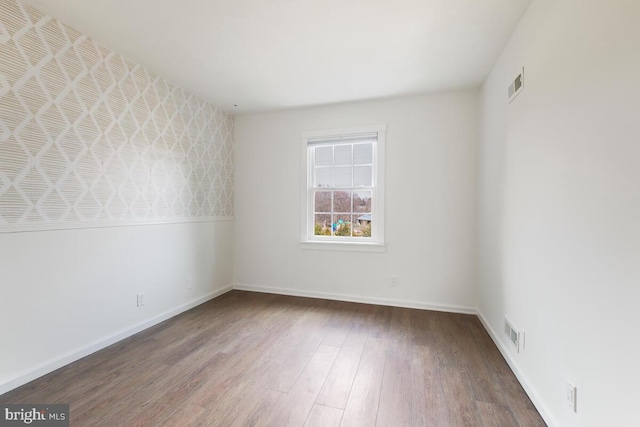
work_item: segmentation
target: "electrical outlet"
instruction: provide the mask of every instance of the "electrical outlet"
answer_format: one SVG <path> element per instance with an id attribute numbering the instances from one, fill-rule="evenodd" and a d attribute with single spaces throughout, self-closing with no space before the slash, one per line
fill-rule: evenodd
<path id="1" fill-rule="evenodd" d="M 394 286 L 398 286 L 398 277 L 394 275 L 392 276 L 391 277 L 391 286 L 396 287 Z"/>
<path id="2" fill-rule="evenodd" d="M 566 398 L 567 404 L 569 408 L 572 412 L 577 413 L 577 387 L 574 385 L 569 381 L 567 381 L 566 388 Z"/>
<path id="3" fill-rule="evenodd" d="M 137 296 L 137 307 L 141 307 L 144 306 L 145 303 L 144 298 L 144 293 L 138 293 Z"/>

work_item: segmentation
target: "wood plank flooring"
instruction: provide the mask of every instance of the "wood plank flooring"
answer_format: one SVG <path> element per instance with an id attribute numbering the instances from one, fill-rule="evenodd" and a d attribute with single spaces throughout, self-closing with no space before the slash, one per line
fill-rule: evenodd
<path id="1" fill-rule="evenodd" d="M 70 403 L 71 426 L 324 426 L 365 426 L 482 426 L 513 427 L 545 426 L 543 421 L 479 321 L 475 316 L 237 291 L 233 291 L 1 396 L 0 403 Z"/>

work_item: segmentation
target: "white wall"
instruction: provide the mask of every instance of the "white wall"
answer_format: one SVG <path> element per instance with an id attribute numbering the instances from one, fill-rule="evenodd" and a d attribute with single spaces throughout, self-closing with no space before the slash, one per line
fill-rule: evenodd
<path id="1" fill-rule="evenodd" d="M 222 291 L 232 282 L 232 243 L 233 221 L 209 222 L 0 234 L 0 267 L 2 282 L 2 297 L 0 301 L 0 322 L 2 329 L 0 360 L 0 394 L 12 388 L 154 323 Z M 144 291 L 146 299 L 144 307 L 136 308 L 136 295 Z M 192 280 L 193 289 L 186 289 L 185 280 Z"/>
<path id="2" fill-rule="evenodd" d="M 0 251 L 0 394 L 23 384 L 229 289 L 232 281 L 233 210 L 232 199 L 233 118 L 120 55 L 103 48 L 84 35 L 16 0 L 2 0 L 0 50 L 3 56 L 0 66 L 0 123 Z M 136 308 L 136 293 L 145 293 L 146 306 Z M 26 42 L 25 34 L 38 35 Z M 29 87 L 34 80 L 46 83 Z"/>
<path id="3" fill-rule="evenodd" d="M 517 355 L 509 348 L 511 361 L 542 408 L 550 423 L 565 426 L 638 426 L 640 355 L 637 328 L 640 323 L 640 134 L 640 2 L 628 0 L 535 0 L 523 19 L 483 87 L 481 104 L 478 200 L 478 238 L 479 308 L 483 317 L 503 341 L 503 315 L 509 316 L 516 326 L 526 331 L 526 349 Z M 525 89 L 510 106 L 506 99 L 507 87 L 522 65 L 525 69 Z M 571 379 L 578 387 L 578 413 L 572 415 L 565 404 L 565 379 Z"/>
<path id="4" fill-rule="evenodd" d="M 474 191 L 477 132 L 477 90 L 451 93 L 240 116 L 235 117 L 235 231 L 234 282 L 240 287 L 307 295 L 316 295 L 421 307 L 443 306 L 454 310 L 475 308 L 474 283 Z M 386 233 L 387 249 L 385 253 L 369 253 L 308 250 L 300 248 L 301 196 L 301 135 L 302 131 L 342 128 L 386 123 Z M 399 276 L 399 287 L 390 287 L 390 275 Z"/>

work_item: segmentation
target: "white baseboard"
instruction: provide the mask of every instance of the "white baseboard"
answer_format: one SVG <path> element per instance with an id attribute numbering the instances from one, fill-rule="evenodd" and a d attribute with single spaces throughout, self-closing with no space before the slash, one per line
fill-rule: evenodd
<path id="1" fill-rule="evenodd" d="M 342 301 L 408 308 L 467 314 L 478 314 L 475 308 L 460 306 L 431 303 L 426 303 L 402 300 L 388 299 L 373 297 L 367 297 L 344 294 L 340 294 L 282 288 L 237 283 L 233 285 L 233 289 L 238 290 L 286 295 Z"/>
<path id="2" fill-rule="evenodd" d="M 530 382 L 508 350 L 504 343 L 499 339 L 499 335 L 492 328 L 482 313 L 478 309 L 477 315 L 485 329 L 492 339 L 525 391 L 544 420 L 549 427 L 559 427 L 560 425 Z"/>
<path id="3" fill-rule="evenodd" d="M 215 291 L 174 308 L 166 311 L 154 317 L 122 330 L 110 336 L 98 340 L 86 346 L 71 351 L 61 356 L 41 364 L 27 371 L 23 372 L 5 380 L 0 383 L 0 394 L 3 394 L 20 386 L 98 351 L 148 328 L 221 295 L 233 289 L 231 284 Z"/>

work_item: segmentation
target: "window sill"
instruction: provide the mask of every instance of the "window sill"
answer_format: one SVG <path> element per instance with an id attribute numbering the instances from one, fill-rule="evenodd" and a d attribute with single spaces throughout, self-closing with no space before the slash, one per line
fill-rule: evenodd
<path id="1" fill-rule="evenodd" d="M 319 250 L 342 251 L 367 252 L 386 252 L 386 246 L 384 243 L 356 242 L 343 242 L 321 241 L 301 241 L 300 244 L 301 249 L 310 250 Z"/>

